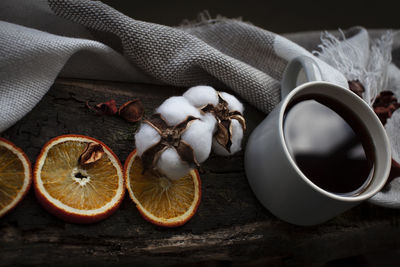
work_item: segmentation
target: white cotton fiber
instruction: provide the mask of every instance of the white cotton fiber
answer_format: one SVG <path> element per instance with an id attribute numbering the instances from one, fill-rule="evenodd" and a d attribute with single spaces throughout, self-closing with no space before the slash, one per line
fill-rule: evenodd
<path id="1" fill-rule="evenodd" d="M 230 148 L 230 153 L 221 145 L 219 144 L 215 138 L 213 138 L 212 146 L 213 150 L 217 155 L 226 156 L 232 155 L 241 150 L 241 143 L 243 136 L 243 130 L 241 125 L 236 119 L 232 119 L 232 144 Z"/>
<path id="2" fill-rule="evenodd" d="M 146 123 L 142 123 L 140 128 L 138 132 L 136 133 L 135 138 L 136 149 L 139 156 L 141 156 L 143 153 L 145 151 L 152 146 L 156 144 L 160 141 L 161 137 L 158 133 L 153 127 Z"/>
<path id="3" fill-rule="evenodd" d="M 181 136 L 182 140 L 192 147 L 194 152 L 195 157 L 198 163 L 204 162 L 209 156 L 212 147 L 218 155 L 231 155 L 241 149 L 241 141 L 243 137 L 243 130 L 240 124 L 236 119 L 232 119 L 232 144 L 230 153 L 223 147 L 217 143 L 214 137 L 217 127 L 217 120 L 214 113 L 206 113 L 200 112 L 200 108 L 208 104 L 217 106 L 219 101 L 217 91 L 209 86 L 197 86 L 191 88 L 185 92 L 183 96 L 179 96 L 171 97 L 166 100 L 156 109 L 156 113 L 160 113 L 165 120 L 169 127 L 173 127 L 187 119 L 188 116 L 199 118 L 191 122 Z M 182 160 L 174 147 L 169 147 L 160 156 L 155 166 L 158 171 L 170 179 L 178 179 L 185 175 L 190 171 L 192 166 Z M 161 138 L 157 131 L 147 123 L 143 123 L 135 136 L 137 153 L 140 156 L 149 148 L 159 142 Z M 221 96 L 228 104 L 229 111 L 238 111 L 242 113 L 244 109 L 242 104 L 231 94 L 220 92 Z"/>
<path id="4" fill-rule="evenodd" d="M 208 104 L 217 105 L 218 103 L 218 98 L 217 91 L 213 88 L 211 86 L 199 85 L 201 86 L 197 86 L 189 88 L 183 95 L 192 105 L 198 108 L 202 107 Z"/>
<path id="5" fill-rule="evenodd" d="M 191 169 L 189 165 L 185 162 L 182 161 L 174 148 L 169 148 L 163 152 L 160 157 L 157 163 L 157 169 L 163 174 L 169 178 L 173 180 L 179 179 L 180 178 L 187 174 Z"/>
<path id="6" fill-rule="evenodd" d="M 228 103 L 228 109 L 231 111 L 238 111 L 243 114 L 244 108 L 242 103 L 234 96 L 228 93 L 224 92 L 220 92 L 221 97 Z"/>
<path id="7" fill-rule="evenodd" d="M 156 113 L 160 113 L 164 118 L 169 126 L 173 126 L 185 120 L 189 116 L 193 116 L 200 119 L 200 111 L 189 103 L 187 99 L 182 96 L 175 96 L 167 99 L 156 109 Z"/>
<path id="8" fill-rule="evenodd" d="M 209 128 L 210 129 L 212 130 L 212 134 L 214 134 L 216 132 L 217 128 L 217 121 L 215 117 L 215 116 L 210 113 L 204 113 L 206 114 L 202 115 L 201 120 L 205 123 L 206 123 Z"/>
<path id="9" fill-rule="evenodd" d="M 157 108 L 156 112 L 161 114 L 169 126 L 174 126 L 182 122 L 189 116 L 193 116 L 200 119 L 192 121 L 186 130 L 182 135 L 182 139 L 193 148 L 196 160 L 200 163 L 204 161 L 208 158 L 211 149 L 213 133 L 216 125 L 216 120 L 213 115 L 209 114 L 201 115 L 199 110 L 191 105 L 183 96 L 179 97 L 173 97 L 169 98 L 165 101 Z M 191 169 L 188 163 L 182 161 L 175 149 L 176 148 L 170 147 L 161 154 L 156 164 L 156 168 L 164 175 L 171 179 L 177 179 L 187 174 Z M 143 123 L 140 129 L 136 135 L 136 147 L 139 157 L 149 148 L 153 145 L 159 142 L 161 137 L 155 129 L 147 123 Z"/>
<path id="10" fill-rule="evenodd" d="M 206 121 L 201 120 L 197 120 L 191 123 L 190 127 L 184 132 L 182 136 L 182 140 L 183 140 L 192 147 L 194 151 L 195 157 L 199 163 L 204 162 L 208 157 L 210 153 L 214 129 L 216 124 L 215 118 L 211 115 L 206 115 Z M 208 121 L 207 120 L 214 120 L 213 124 Z"/>

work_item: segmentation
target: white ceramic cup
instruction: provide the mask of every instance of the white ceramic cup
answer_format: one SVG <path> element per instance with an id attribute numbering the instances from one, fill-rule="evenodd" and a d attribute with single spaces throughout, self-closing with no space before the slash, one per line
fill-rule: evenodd
<path id="1" fill-rule="evenodd" d="M 389 141 L 383 126 L 371 108 L 360 98 L 350 90 L 328 82 L 318 81 L 321 77 L 318 66 L 311 58 L 302 56 L 294 59 L 288 65 L 283 76 L 282 85 L 282 100 L 274 109 L 257 127 L 252 133 L 247 144 L 245 154 L 245 170 L 250 185 L 257 198 L 269 211 L 279 218 L 290 223 L 300 225 L 314 225 L 324 222 L 366 200 L 378 192 L 385 184 L 391 168 L 391 151 Z M 347 196 L 335 194 L 322 189 L 310 181 L 299 168 L 292 157 L 285 142 L 283 129 L 284 115 L 288 105 L 300 97 L 306 95 L 322 95 L 340 103 L 351 109 L 364 125 L 371 137 L 375 153 L 374 169 L 371 181 L 364 191 L 354 196 Z M 305 77 L 310 81 L 296 87 L 300 71 L 304 69 Z"/>

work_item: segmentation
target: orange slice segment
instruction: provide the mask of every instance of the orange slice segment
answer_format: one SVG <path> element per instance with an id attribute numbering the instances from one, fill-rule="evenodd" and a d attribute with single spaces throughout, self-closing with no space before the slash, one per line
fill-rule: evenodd
<path id="1" fill-rule="evenodd" d="M 30 188 L 32 174 L 30 161 L 22 150 L 6 139 L 0 138 L 0 218 L 16 206 L 23 198 Z"/>
<path id="2" fill-rule="evenodd" d="M 36 162 L 34 170 L 34 186 L 36 195 L 43 206 L 50 212 L 64 220 L 76 223 L 91 223 L 104 219 L 113 213 L 118 207 L 123 199 L 125 188 L 122 168 L 119 160 L 115 154 L 103 143 L 93 138 L 80 135 L 63 135 L 55 138 L 49 141 L 43 148 Z M 79 159 L 89 143 L 101 144 L 104 152 L 103 156 L 97 161 L 83 165 L 79 164 Z"/>
<path id="3" fill-rule="evenodd" d="M 201 182 L 197 170 L 193 170 L 187 175 L 177 180 L 171 180 L 165 177 L 160 177 L 149 171 L 143 173 L 143 168 L 141 159 L 136 154 L 136 149 L 128 157 L 124 166 L 126 186 L 130 196 L 141 214 L 145 219 L 154 224 L 167 227 L 176 227 L 182 225 L 192 218 L 196 211 L 200 202 L 201 194 Z"/>

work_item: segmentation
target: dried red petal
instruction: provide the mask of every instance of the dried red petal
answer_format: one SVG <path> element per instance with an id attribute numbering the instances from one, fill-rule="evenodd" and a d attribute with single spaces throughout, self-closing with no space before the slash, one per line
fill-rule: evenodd
<path id="1" fill-rule="evenodd" d="M 393 112 L 399 108 L 400 108 L 400 104 L 392 91 L 382 91 L 376 98 L 373 104 L 373 108 L 383 125 L 385 125 L 388 119 L 392 116 Z"/>
<path id="2" fill-rule="evenodd" d="M 380 120 L 383 125 L 385 125 L 387 121 L 387 120 L 390 116 L 389 111 L 389 109 L 384 107 L 378 107 L 374 108 L 374 111 Z"/>
<path id="3" fill-rule="evenodd" d="M 86 106 L 91 110 L 92 110 L 101 115 L 113 115 L 117 113 L 117 108 L 116 103 L 114 99 L 109 100 L 109 101 L 97 104 L 95 106 L 91 106 L 89 105 L 89 101 L 86 102 Z"/>
<path id="4" fill-rule="evenodd" d="M 126 121 L 131 122 L 136 122 L 141 120 L 143 116 L 144 112 L 144 109 L 141 101 L 137 99 L 133 100 L 132 100 L 125 103 L 120 107 L 118 111 L 118 115 L 125 119 Z"/>
<path id="5" fill-rule="evenodd" d="M 97 143 L 91 142 L 92 143 L 88 143 L 85 149 L 79 158 L 79 163 L 82 165 L 84 165 L 95 162 L 101 159 L 104 154 L 103 146 Z"/>
<path id="6" fill-rule="evenodd" d="M 362 94 L 365 92 L 365 88 L 364 87 L 359 80 L 354 80 L 352 81 L 348 81 L 349 89 L 359 96 L 361 98 L 362 98 Z"/>

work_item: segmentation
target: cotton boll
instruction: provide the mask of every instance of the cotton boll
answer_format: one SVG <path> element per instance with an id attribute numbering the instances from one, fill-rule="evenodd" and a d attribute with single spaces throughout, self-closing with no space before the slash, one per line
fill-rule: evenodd
<path id="1" fill-rule="evenodd" d="M 216 127 L 216 120 L 212 114 L 202 114 L 195 108 L 189 104 L 187 100 L 182 97 L 173 97 L 164 102 L 157 110 L 168 124 L 173 124 L 166 128 L 172 129 L 177 125 L 186 120 L 188 116 L 193 116 L 198 117 L 187 124 L 186 129 L 178 128 L 182 130 L 181 135 L 181 139 L 191 146 L 193 150 L 194 156 L 197 162 L 202 162 L 206 160 L 210 153 L 214 128 Z M 162 174 L 171 179 L 177 179 L 187 174 L 193 166 L 189 163 L 182 160 L 176 150 L 175 144 L 171 140 L 170 147 L 161 153 L 154 167 Z M 137 134 L 136 139 L 138 155 L 142 156 L 145 151 L 153 145 L 159 142 L 161 138 L 160 134 L 149 124 L 144 123 Z M 168 133 L 167 129 L 161 127 L 159 131 L 166 131 L 163 133 Z M 170 139 L 166 137 L 165 141 Z"/>
<path id="2" fill-rule="evenodd" d="M 238 120 L 231 118 L 232 131 L 231 135 L 231 139 L 232 143 L 230 148 L 230 152 L 224 147 L 218 143 L 215 137 L 213 139 L 212 150 L 217 154 L 226 156 L 231 155 L 241 150 L 241 144 L 243 136 L 243 132 L 244 130 Z M 221 98 L 227 102 L 229 111 L 237 111 L 243 114 L 244 108 L 243 104 L 234 96 L 225 92 L 220 92 Z"/>
<path id="3" fill-rule="evenodd" d="M 241 149 L 241 143 L 243 136 L 243 130 L 239 121 L 233 118 L 237 114 L 227 115 L 224 105 L 218 105 L 220 100 L 217 91 L 209 86 L 197 86 L 191 88 L 185 92 L 183 96 L 179 96 L 171 97 L 164 101 L 156 110 L 168 125 L 167 130 L 161 123 L 158 127 L 162 127 L 161 131 L 165 131 L 164 134 L 171 134 L 164 139 L 170 147 L 163 151 L 155 164 L 155 168 L 162 174 L 171 179 L 178 179 L 187 174 L 193 166 L 181 159 L 177 151 L 173 146 L 177 146 L 173 140 L 179 137 L 174 137 L 169 141 L 172 136 L 181 134 L 181 140 L 187 143 L 193 150 L 195 158 L 198 163 L 204 162 L 208 157 L 212 147 L 217 154 L 226 156 L 234 154 Z M 145 151 L 154 145 L 160 142 L 161 138 L 160 134 L 150 125 L 145 122 L 135 136 L 137 153 L 141 157 Z M 217 130 L 217 120 L 216 116 L 225 116 L 217 119 L 219 120 L 231 119 L 232 133 L 231 139 L 232 144 L 229 152 L 215 140 L 214 134 Z M 227 102 L 229 111 L 236 111 L 243 113 L 244 107 L 235 96 L 222 92 L 220 94 L 221 98 Z M 178 128 L 170 132 L 173 127 L 186 120 L 188 116 L 192 116 L 198 119 L 189 122 L 186 129 Z M 209 112 L 203 113 L 198 109 L 209 104 L 214 106 Z"/>
<path id="4" fill-rule="evenodd" d="M 205 113 L 201 118 L 202 121 L 207 124 L 207 128 L 208 126 L 211 131 L 213 135 L 217 129 L 216 124 L 217 126 L 217 121 L 214 115 L 213 115 L 209 113 Z"/>
<path id="5" fill-rule="evenodd" d="M 220 92 L 221 97 L 228 103 L 228 107 L 230 111 L 238 111 L 243 114 L 244 108 L 242 103 L 234 96 L 228 93 L 224 92 Z"/>
<path id="6" fill-rule="evenodd" d="M 200 115 L 200 111 L 196 108 L 190 104 L 188 100 L 182 96 L 175 96 L 167 99 L 156 109 L 156 113 L 160 113 L 164 117 L 166 121 L 169 126 L 173 126 L 185 120 L 189 116 L 193 116 L 199 119 Z"/>
<path id="7" fill-rule="evenodd" d="M 217 155 L 226 156 L 232 155 L 237 152 L 241 150 L 241 143 L 243 136 L 243 131 L 242 127 L 239 122 L 235 119 L 232 119 L 232 144 L 230 148 L 230 153 L 221 145 L 217 142 L 215 138 L 213 138 L 212 146 L 213 150 Z"/>
<path id="8" fill-rule="evenodd" d="M 208 157 L 210 153 L 213 135 L 214 130 L 216 122 L 215 118 L 213 118 L 215 123 L 211 126 L 210 122 L 199 120 L 194 121 L 187 130 L 183 133 L 182 138 L 184 141 L 192 147 L 194 151 L 195 157 L 198 163 L 204 162 Z M 210 116 L 208 114 L 207 118 Z"/>
<path id="9" fill-rule="evenodd" d="M 173 180 L 176 180 L 182 177 L 187 174 L 188 174 L 191 169 L 189 165 L 185 162 L 182 161 L 174 148 L 167 148 L 161 155 L 157 163 L 157 169 L 163 174 L 169 178 Z"/>
<path id="10" fill-rule="evenodd" d="M 161 138 L 157 131 L 151 126 L 146 123 L 142 123 L 140 128 L 138 132 L 136 133 L 135 138 L 136 149 L 139 156 L 141 156 L 147 149 L 156 144 L 160 141 Z"/>
<path id="11" fill-rule="evenodd" d="M 200 85 L 201 86 L 196 86 L 191 88 L 186 91 L 183 95 L 192 105 L 198 108 L 202 107 L 208 104 L 217 105 L 218 103 L 218 95 L 215 89 L 210 86 Z"/>

